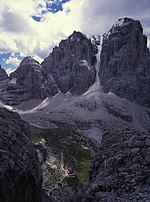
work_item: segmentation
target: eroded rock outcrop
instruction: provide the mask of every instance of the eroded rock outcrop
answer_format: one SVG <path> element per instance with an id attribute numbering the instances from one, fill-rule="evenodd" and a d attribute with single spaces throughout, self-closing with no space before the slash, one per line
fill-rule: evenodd
<path id="1" fill-rule="evenodd" d="M 11 105 L 15 105 L 19 104 L 24 101 L 32 99 L 43 99 L 49 96 L 51 96 L 55 95 L 58 91 L 56 83 L 53 78 L 49 75 L 47 76 L 43 75 L 41 65 L 35 60 L 32 57 L 28 56 L 30 57 L 25 57 L 20 64 L 20 65 L 12 74 L 11 72 L 10 78 L 7 82 L 3 83 L 1 82 L 0 86 L 2 90 L 1 89 L 0 99 L 5 103 Z"/>
<path id="2" fill-rule="evenodd" d="M 50 55 L 46 58 L 42 64 L 43 72 L 47 72 L 52 75 L 55 80 L 57 84 L 59 89 L 64 93 L 68 92 L 69 91 L 75 94 L 81 94 L 84 92 L 94 83 L 96 74 L 94 66 L 96 61 L 95 53 L 96 55 L 97 53 L 97 49 L 96 45 L 92 44 L 91 40 L 89 39 L 84 35 L 80 32 L 74 32 L 73 34 L 69 36 L 66 40 L 62 40 L 59 45 L 59 47 L 55 47 Z"/>
<path id="3" fill-rule="evenodd" d="M 130 100 L 146 106 L 150 108 L 150 55 L 149 51 L 147 47 L 147 37 L 143 33 L 143 29 L 139 21 L 128 18 L 124 18 L 117 21 L 112 27 L 108 33 L 103 35 L 103 40 L 101 56 L 101 62 L 99 74 L 104 91 L 107 92 L 111 91 L 118 95 L 122 97 L 128 98 Z"/>
<path id="4" fill-rule="evenodd" d="M 42 191 L 41 187 L 42 183 L 42 175 L 36 151 L 34 149 L 30 139 L 30 128 L 28 124 L 21 120 L 19 114 L 10 112 L 8 110 L 0 108 L 0 202 L 42 202 Z"/>
<path id="5" fill-rule="evenodd" d="M 62 40 L 59 45 L 59 47 L 55 47 L 48 57 L 41 64 L 29 56 L 24 58 L 20 65 L 10 76 L 10 80 L 5 83 L 0 82 L 0 88 L 2 89 L 0 95 L 0 99 L 5 103 L 11 105 L 15 105 L 19 104 L 24 101 L 32 99 L 42 99 L 48 97 L 54 96 L 59 92 L 65 93 L 69 91 L 74 94 L 81 94 L 87 91 L 88 88 L 95 82 L 96 72 L 95 67 L 96 59 L 96 55 L 98 51 L 96 44 L 91 41 L 90 37 L 89 39 L 83 34 L 79 32 L 75 32 L 65 40 Z"/>
<path id="6" fill-rule="evenodd" d="M 126 131 L 115 131 L 107 132 L 104 136 L 98 153 L 92 164 L 90 171 L 90 184 L 84 187 L 80 192 L 78 196 L 76 201 L 87 202 L 93 201 L 94 202 L 102 201 L 105 202 L 121 202 L 146 201 L 150 201 L 150 157 L 150 135 L 136 133 L 135 131 L 124 130 Z"/>
<path id="7" fill-rule="evenodd" d="M 2 69 L 0 64 L 0 81 L 6 80 L 8 77 L 7 73 L 6 72 L 3 68 Z"/>
<path id="8" fill-rule="evenodd" d="M 25 88 L 27 88 L 29 94 L 29 98 L 45 98 L 47 95 L 48 94 L 46 90 L 47 88 L 48 87 L 54 87 L 52 91 L 52 88 L 51 88 L 51 92 L 49 89 L 49 95 L 53 95 L 57 93 L 58 92 L 57 89 L 55 82 L 52 77 L 47 80 L 42 73 L 42 68 L 40 64 L 35 60 L 29 56 L 29 57 L 24 58 L 17 70 L 10 75 L 11 78 L 15 78 L 16 80 L 16 84 L 20 86 L 25 86 Z M 45 84 L 47 85 L 44 85 Z"/>

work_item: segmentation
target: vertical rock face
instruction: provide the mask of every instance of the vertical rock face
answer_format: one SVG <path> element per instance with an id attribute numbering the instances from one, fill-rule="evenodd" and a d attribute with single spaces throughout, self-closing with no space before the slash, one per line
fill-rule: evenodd
<path id="1" fill-rule="evenodd" d="M 56 82 L 60 90 L 65 93 L 69 91 L 75 94 L 80 94 L 84 92 L 94 83 L 95 79 L 95 70 L 94 66 L 96 59 L 95 55 L 97 52 L 97 48 L 96 46 L 92 44 L 91 40 L 86 37 L 86 36 L 79 32 L 75 32 L 65 40 L 62 40 L 59 45 L 59 47 L 55 47 L 50 55 L 46 58 L 42 64 L 43 72 L 48 72 L 52 75 Z"/>
<path id="2" fill-rule="evenodd" d="M 13 79 L 14 77 L 16 80 L 16 86 L 22 86 L 27 90 L 29 94 L 27 95 L 30 96 L 32 98 L 42 98 L 45 96 L 45 92 L 43 87 L 42 82 L 43 77 L 41 73 L 41 67 L 39 63 L 35 60 L 30 57 L 25 57 L 27 58 L 24 58 L 20 65 L 15 72 L 14 72 L 9 76 Z"/>
<path id="3" fill-rule="evenodd" d="M 143 34 L 143 30 L 141 25 L 139 21 L 128 18 L 124 18 L 117 21 L 112 27 L 108 33 L 103 35 L 103 40 L 101 56 L 101 62 L 99 74 L 104 91 L 107 92 L 111 91 L 118 95 L 139 103 L 146 106 L 150 107 L 150 93 L 149 95 L 150 89 L 150 55 L 149 51 L 147 47 L 147 37 Z"/>
<path id="4" fill-rule="evenodd" d="M 46 76 L 42 73 L 42 68 L 40 64 L 35 60 L 29 56 L 29 57 L 24 58 L 20 65 L 10 76 L 10 81 L 9 81 L 4 85 L 0 87 L 3 89 L 1 95 L 0 94 L 0 99 L 4 102 L 11 105 L 19 104 L 23 101 L 31 99 L 42 99 L 48 97 L 46 96 L 51 96 L 55 95 L 58 91 L 56 83 L 52 77 L 50 75 Z"/>
<path id="5" fill-rule="evenodd" d="M 34 149 L 30 139 L 30 130 L 29 125 L 22 121 L 17 113 L 12 113 L 5 109 L 0 108 L 0 126 L 1 124 L 0 131 L 0 201 L 3 202 L 41 202 L 41 198 L 42 192 L 41 188 L 42 182 L 42 176 L 40 166 L 37 155 L 36 151 Z"/>
<path id="6" fill-rule="evenodd" d="M 0 81 L 6 80 L 8 77 L 8 76 L 5 70 L 1 68 L 1 64 L 0 66 Z"/>
<path id="7" fill-rule="evenodd" d="M 53 96 L 59 92 L 59 90 L 65 93 L 69 91 L 74 94 L 81 94 L 87 91 L 88 88 L 95 82 L 96 72 L 95 67 L 96 59 L 96 55 L 98 51 L 97 46 L 93 42 L 80 32 L 75 32 L 65 40 L 62 40 L 59 45 L 59 47 L 55 47 L 50 55 L 45 59 L 41 65 L 35 60 L 29 56 L 29 57 L 24 58 L 20 65 L 10 76 L 10 81 L 6 82 L 6 84 L 0 83 L 0 88 L 2 89 L 0 95 L 0 99 L 5 103 L 11 105 L 15 105 L 19 104 L 23 101 L 34 99 L 42 99 L 48 97 Z"/>
<path id="8" fill-rule="evenodd" d="M 55 84 L 54 80 L 52 78 L 47 81 L 41 71 L 42 69 L 40 64 L 35 60 L 29 56 L 29 57 L 24 58 L 17 70 L 10 75 L 11 78 L 15 78 L 16 80 L 16 85 L 22 87 L 24 87 L 28 94 L 29 98 L 45 98 L 47 95 L 46 89 L 44 83 L 46 83 L 50 84 L 50 88 L 52 85 L 56 87 Z M 54 90 L 49 93 L 53 95 L 57 92 L 57 89 L 54 88 Z"/>

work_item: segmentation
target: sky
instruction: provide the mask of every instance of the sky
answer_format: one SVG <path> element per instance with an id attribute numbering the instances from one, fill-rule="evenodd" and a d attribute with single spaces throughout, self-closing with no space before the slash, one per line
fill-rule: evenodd
<path id="1" fill-rule="evenodd" d="M 22 59 L 26 56 L 31 56 L 41 63 L 45 57 L 47 57 L 52 50 L 54 46 L 58 45 L 61 40 L 67 38 L 74 30 L 83 32 L 88 35 L 96 34 L 101 35 L 109 31 L 111 27 L 119 18 L 126 17 L 130 17 L 137 20 L 140 20 L 144 29 L 144 33 L 150 38 L 150 0 L 0 0 L 0 63 L 3 68 L 5 68 L 8 74 L 16 69 L 19 65 Z"/>

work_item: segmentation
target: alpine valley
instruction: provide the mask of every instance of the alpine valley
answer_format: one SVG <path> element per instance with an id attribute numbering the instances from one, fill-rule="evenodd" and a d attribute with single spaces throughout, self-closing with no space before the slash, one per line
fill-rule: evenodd
<path id="1" fill-rule="evenodd" d="M 8 76 L 4 69 L 0 67 L 0 181 L 0 202 L 71 202 L 146 202 L 150 202 L 150 54 L 147 44 L 147 38 L 143 33 L 143 28 L 139 21 L 125 17 L 118 20 L 104 36 L 94 35 L 89 37 L 82 33 L 74 31 L 67 39 L 61 41 L 41 64 L 30 56 L 24 58 L 17 69 Z"/>

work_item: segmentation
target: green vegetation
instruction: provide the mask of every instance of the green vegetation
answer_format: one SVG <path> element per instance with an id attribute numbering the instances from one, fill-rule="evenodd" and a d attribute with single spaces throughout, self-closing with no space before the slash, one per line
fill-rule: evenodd
<path id="1" fill-rule="evenodd" d="M 76 174 L 74 175 L 79 179 L 77 180 L 79 184 L 83 184 L 88 183 L 89 178 L 88 175 L 90 163 L 96 151 L 96 148 L 94 144 L 89 140 L 83 136 L 82 136 L 74 130 L 69 128 L 59 128 L 57 129 L 45 129 L 38 133 L 34 133 L 32 136 L 32 140 L 34 144 L 35 143 L 39 142 L 42 138 L 45 139 L 48 145 L 56 156 L 57 156 L 58 161 L 61 161 L 61 153 L 63 153 L 64 167 L 67 170 L 70 166 L 74 169 Z M 52 174 L 56 173 L 57 171 L 59 175 L 59 170 L 55 170 L 54 173 L 52 172 L 54 171 L 50 171 Z M 68 182 L 70 184 L 69 182 L 73 180 L 74 179 L 67 179 Z"/>
<path id="2" fill-rule="evenodd" d="M 42 136 L 40 134 L 34 133 L 32 135 L 32 140 L 33 144 L 40 142 L 40 141 L 42 138 Z"/>
<path id="3" fill-rule="evenodd" d="M 79 169 L 79 171 L 77 173 L 78 178 L 79 178 L 81 183 L 84 184 L 88 183 L 89 181 L 89 171 L 88 173 L 91 162 L 90 160 L 85 159 L 82 163 L 81 169 Z"/>

